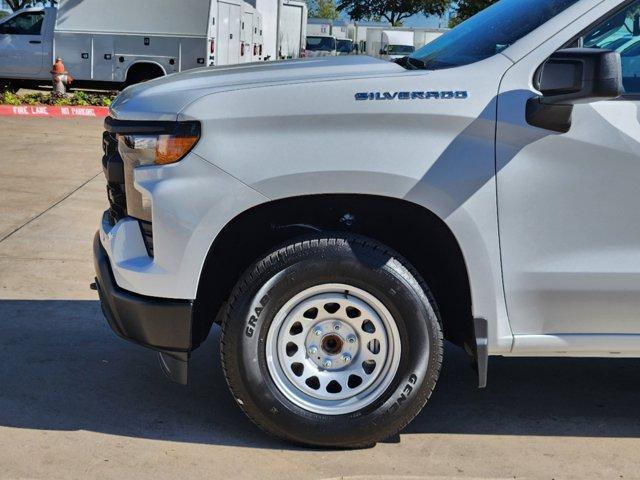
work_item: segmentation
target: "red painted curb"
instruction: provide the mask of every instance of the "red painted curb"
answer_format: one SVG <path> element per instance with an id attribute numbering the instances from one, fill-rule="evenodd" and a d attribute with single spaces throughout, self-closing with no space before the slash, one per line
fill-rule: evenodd
<path id="1" fill-rule="evenodd" d="M 98 107 L 88 106 L 89 107 L 72 106 L 20 105 L 22 106 L 0 105 L 0 116 L 18 116 L 41 117 L 61 118 L 80 117 L 84 117 L 103 118 L 108 116 L 109 107 Z"/>

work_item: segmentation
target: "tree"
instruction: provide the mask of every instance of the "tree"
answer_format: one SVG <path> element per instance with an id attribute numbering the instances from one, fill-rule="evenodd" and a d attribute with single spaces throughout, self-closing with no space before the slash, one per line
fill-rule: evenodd
<path id="1" fill-rule="evenodd" d="M 456 15 L 451 19 L 450 26 L 452 27 L 475 15 L 476 14 L 489 6 L 497 2 L 499 0 L 458 0 L 457 5 L 455 8 Z"/>
<path id="2" fill-rule="evenodd" d="M 340 14 L 338 11 L 334 0 L 306 0 L 309 7 L 309 16 L 311 17 L 329 19 L 334 20 L 339 18 Z"/>
<path id="3" fill-rule="evenodd" d="M 451 4 L 451 0 L 339 0 L 338 7 L 339 12 L 346 11 L 353 20 L 385 19 L 394 25 L 401 25 L 402 21 L 414 15 L 423 14 L 427 16 L 432 15 L 443 15 Z"/>
<path id="4" fill-rule="evenodd" d="M 21 9 L 39 5 L 51 6 L 55 6 L 58 2 L 57 0 L 46 0 L 42 1 L 36 0 L 6 0 L 7 5 L 11 8 L 14 12 Z"/>
<path id="5" fill-rule="evenodd" d="M 31 6 L 32 2 L 31 0 L 6 0 L 6 2 L 13 12 L 30 6 Z"/>

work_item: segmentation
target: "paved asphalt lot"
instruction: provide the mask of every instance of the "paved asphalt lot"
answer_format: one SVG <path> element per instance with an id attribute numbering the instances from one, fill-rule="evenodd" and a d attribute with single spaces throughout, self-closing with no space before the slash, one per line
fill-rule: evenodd
<path id="1" fill-rule="evenodd" d="M 151 352 L 121 341 L 109 330 L 100 313 L 95 293 L 87 288 L 92 279 L 91 240 L 106 201 L 99 163 L 101 120 L 0 119 L 0 478 L 145 478 L 306 479 L 337 478 L 371 479 L 462 478 L 640 478 L 640 360 L 491 359 L 488 389 L 477 391 L 467 358 L 455 348 L 447 348 L 441 380 L 428 407 L 398 438 L 363 451 L 303 450 L 262 435 L 235 407 L 220 370 L 217 329 L 193 357 L 190 387 L 180 387 L 164 379 Z"/>

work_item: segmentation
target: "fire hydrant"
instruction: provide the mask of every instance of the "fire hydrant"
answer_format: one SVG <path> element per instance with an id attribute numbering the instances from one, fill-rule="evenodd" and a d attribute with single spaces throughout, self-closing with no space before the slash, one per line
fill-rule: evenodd
<path id="1" fill-rule="evenodd" d="M 53 66 L 51 71 L 53 84 L 53 91 L 55 95 L 65 95 L 67 87 L 71 85 L 73 79 L 67 71 L 62 61 L 58 56 Z"/>

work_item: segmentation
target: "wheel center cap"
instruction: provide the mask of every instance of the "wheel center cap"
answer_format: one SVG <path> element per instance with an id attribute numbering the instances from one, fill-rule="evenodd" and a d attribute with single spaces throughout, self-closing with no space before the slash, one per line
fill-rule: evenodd
<path id="1" fill-rule="evenodd" d="M 335 334 L 328 334 L 323 337 L 321 343 L 321 347 L 324 352 L 328 355 L 337 355 L 341 353 L 344 345 L 344 340 L 339 335 Z"/>
<path id="2" fill-rule="evenodd" d="M 357 356 L 360 344 L 356 331 L 350 323 L 341 319 L 335 318 L 323 320 L 310 327 L 305 342 L 306 353 L 308 357 L 316 366 L 325 371 L 331 371 L 343 369 L 349 365 Z"/>

